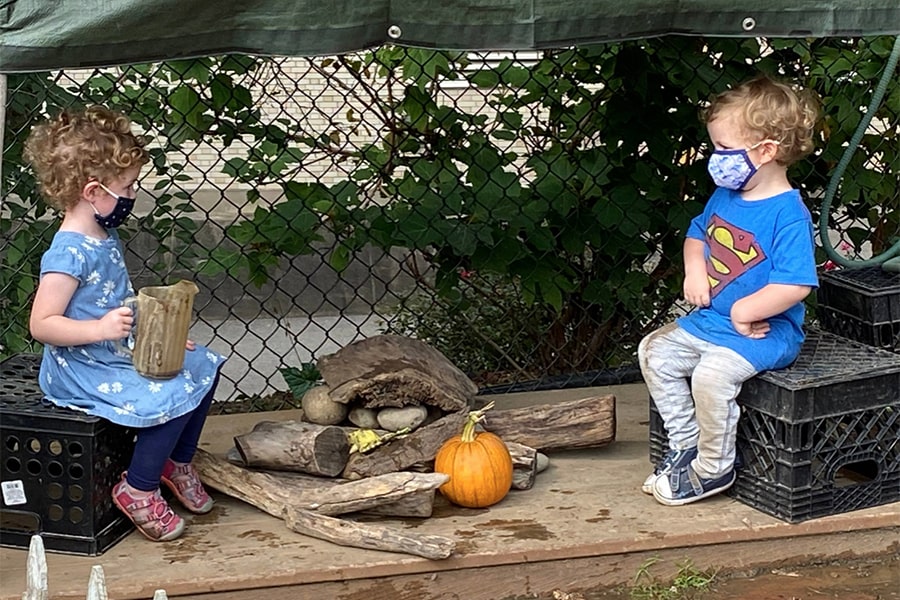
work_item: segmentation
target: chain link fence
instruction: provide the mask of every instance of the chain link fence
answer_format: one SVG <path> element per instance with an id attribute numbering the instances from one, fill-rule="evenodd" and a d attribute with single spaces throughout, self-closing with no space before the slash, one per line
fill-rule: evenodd
<path id="1" fill-rule="evenodd" d="M 192 279 L 200 286 L 192 338 L 229 355 L 216 403 L 220 410 L 272 409 L 300 403 L 289 391 L 316 378 L 314 360 L 355 340 L 385 332 L 418 337 L 442 351 L 481 386 L 557 387 L 636 380 L 635 346 L 643 335 L 681 313 L 681 246 L 685 229 L 713 189 L 704 162 L 710 147 L 697 113 L 710 96 L 761 71 L 814 88 L 822 98 L 824 115 L 817 152 L 788 173 L 804 193 L 815 218 L 830 175 L 859 122 L 891 47 L 892 38 L 801 40 L 716 39 L 671 37 L 605 45 L 518 53 L 455 53 L 388 46 L 357 54 L 309 58 L 279 58 L 233 55 L 93 70 L 9 75 L 4 145 L 0 301 L 0 357 L 39 349 L 28 334 L 27 321 L 41 256 L 57 226 L 21 161 L 21 146 L 35 122 L 64 108 L 100 103 L 125 111 L 151 140 L 152 162 L 142 176 L 136 214 L 121 230 L 135 287 Z M 830 218 L 832 243 L 848 256 L 871 256 L 890 246 L 900 233 L 900 81 L 895 77 L 841 184 Z"/>

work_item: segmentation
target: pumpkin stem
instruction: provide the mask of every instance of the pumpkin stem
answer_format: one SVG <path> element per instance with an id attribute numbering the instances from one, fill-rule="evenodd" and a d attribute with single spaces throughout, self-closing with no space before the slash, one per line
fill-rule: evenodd
<path id="1" fill-rule="evenodd" d="M 460 436 L 461 441 L 466 443 L 475 441 L 475 430 L 476 424 L 483 420 L 486 414 L 483 414 L 494 406 L 494 401 L 491 401 L 481 409 L 469 412 L 467 419 Z"/>

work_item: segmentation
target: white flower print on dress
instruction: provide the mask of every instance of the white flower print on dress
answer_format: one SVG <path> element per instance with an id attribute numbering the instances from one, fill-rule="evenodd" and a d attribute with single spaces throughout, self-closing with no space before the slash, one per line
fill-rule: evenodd
<path id="1" fill-rule="evenodd" d="M 101 393 L 104 394 L 108 394 L 110 391 L 110 386 L 108 382 L 103 382 L 97 386 L 97 390 Z"/>
<path id="2" fill-rule="evenodd" d="M 193 392 L 194 388 L 194 386 L 193 385 L 189 383 L 185 383 L 184 388 L 185 392 L 189 394 Z"/>
<path id="3" fill-rule="evenodd" d="M 206 354 L 207 359 L 214 364 L 217 364 L 219 361 L 219 356 L 216 354 L 210 351 L 209 350 Z"/>
<path id="4" fill-rule="evenodd" d="M 158 382 L 150 382 L 148 385 L 148 390 L 152 393 L 156 393 L 160 392 L 162 388 L 162 384 Z"/>
<path id="5" fill-rule="evenodd" d="M 67 247 L 67 251 L 74 255 L 79 262 L 84 263 L 85 259 L 84 255 L 80 252 L 78 248 L 70 246 L 71 247 Z"/>
<path id="6" fill-rule="evenodd" d="M 123 390 L 123 386 L 121 382 L 116 381 L 112 383 L 111 388 L 112 392 L 115 393 L 121 393 Z"/>
<path id="7" fill-rule="evenodd" d="M 135 413 L 135 409 L 134 405 L 130 402 L 126 402 L 123 406 L 119 407 L 114 407 L 113 409 L 115 413 L 126 415 Z"/>
<path id="8" fill-rule="evenodd" d="M 100 282 L 101 277 L 98 271 L 95 270 L 90 273 L 85 282 L 90 285 L 95 285 Z"/>

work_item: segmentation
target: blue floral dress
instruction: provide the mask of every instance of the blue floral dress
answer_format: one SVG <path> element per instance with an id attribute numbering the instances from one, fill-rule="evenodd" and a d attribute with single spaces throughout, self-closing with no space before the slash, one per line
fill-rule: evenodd
<path id="1" fill-rule="evenodd" d="M 85 345 L 69 347 L 45 345 L 39 376 L 40 385 L 48 400 L 57 405 L 85 412 L 125 426 L 146 427 L 164 423 L 194 410 L 212 388 L 216 374 L 226 358 L 198 344 L 194 351 L 186 351 L 182 373 L 171 380 L 158 380 L 145 378 L 136 372 L 129 356 L 119 351 L 115 342 L 105 341 Z M 41 275 L 52 272 L 68 274 L 78 280 L 79 284 L 65 312 L 65 316 L 76 320 L 99 319 L 111 310 L 122 305 L 124 299 L 135 294 L 127 272 L 120 240 L 115 230 L 109 230 L 109 237 L 102 240 L 71 231 L 58 231 L 41 262 Z"/>

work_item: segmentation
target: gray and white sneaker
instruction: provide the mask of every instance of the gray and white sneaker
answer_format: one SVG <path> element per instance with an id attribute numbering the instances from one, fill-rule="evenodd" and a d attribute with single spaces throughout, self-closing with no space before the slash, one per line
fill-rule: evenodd
<path id="1" fill-rule="evenodd" d="M 657 478 L 653 485 L 653 496 L 659 503 L 670 506 L 678 506 L 694 502 L 710 496 L 718 494 L 730 488 L 737 477 L 734 468 L 721 476 L 709 479 L 703 479 L 690 466 L 680 469 L 674 470 L 665 476 Z"/>
<path id="2" fill-rule="evenodd" d="M 686 468 L 697 455 L 697 448 L 693 447 L 686 449 L 670 449 L 656 466 L 651 474 L 647 476 L 641 487 L 642 492 L 646 494 L 653 494 L 653 486 L 657 478 L 663 475 L 667 475 L 672 472 L 673 468 L 677 469 Z"/>

